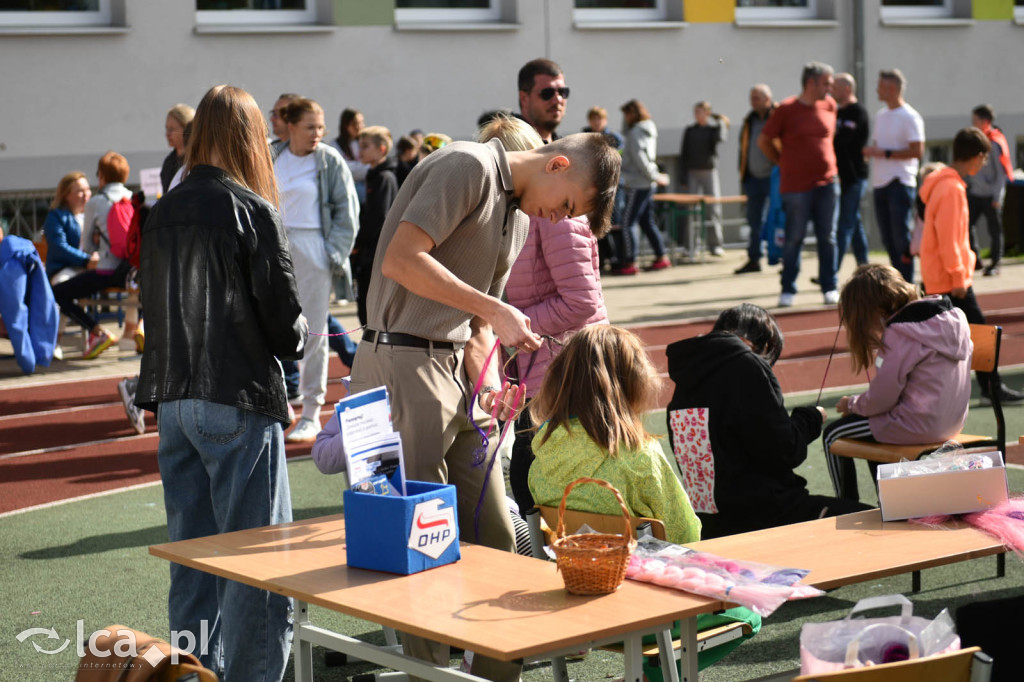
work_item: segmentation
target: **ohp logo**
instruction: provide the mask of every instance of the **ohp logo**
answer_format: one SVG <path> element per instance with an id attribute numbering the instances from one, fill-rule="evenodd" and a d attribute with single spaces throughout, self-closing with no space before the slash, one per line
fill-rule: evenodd
<path id="1" fill-rule="evenodd" d="M 444 500 L 435 498 L 417 504 L 414 511 L 408 544 L 409 548 L 420 552 L 436 560 L 442 555 L 456 538 L 455 515 L 453 507 L 440 508 Z"/>

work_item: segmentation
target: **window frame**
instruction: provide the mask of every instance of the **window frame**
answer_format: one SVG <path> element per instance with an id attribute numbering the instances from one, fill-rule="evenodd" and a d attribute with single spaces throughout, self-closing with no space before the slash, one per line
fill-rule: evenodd
<path id="1" fill-rule="evenodd" d="M 8 28 L 23 27 L 79 27 L 112 26 L 112 12 L 111 7 L 113 0 L 97 0 L 97 10 L 85 10 L 11 11 L 0 12 L 0 27 Z"/>
<path id="2" fill-rule="evenodd" d="M 735 8 L 735 20 L 742 22 L 786 21 L 819 20 L 817 0 L 806 0 L 806 7 L 741 7 L 737 4 Z"/>
<path id="3" fill-rule="evenodd" d="M 1014 20 L 1018 23 L 1024 23 L 1024 2 L 1021 2 L 1021 0 L 1015 0 L 1014 4 L 1013 11 Z"/>
<path id="4" fill-rule="evenodd" d="M 654 0 L 655 8 L 578 8 L 573 0 L 573 15 L 574 21 L 584 23 L 615 23 L 664 21 L 668 18 L 666 0 Z"/>
<path id="5" fill-rule="evenodd" d="M 317 10 L 317 0 L 304 0 L 306 7 L 302 10 L 271 9 L 219 10 L 200 10 L 196 5 L 195 14 L 197 26 L 236 25 L 247 25 L 251 26 L 268 25 L 285 25 L 289 26 L 304 25 L 315 25 L 318 19 Z"/>
<path id="6" fill-rule="evenodd" d="M 955 9 L 953 0 L 941 0 L 943 4 L 924 7 L 916 6 L 884 6 L 880 1 L 879 8 L 881 20 L 912 20 L 935 19 L 950 19 L 955 17 Z"/>
<path id="7" fill-rule="evenodd" d="M 400 8 L 396 6 L 394 11 L 396 23 L 416 24 L 429 23 L 489 23 L 500 22 L 502 17 L 502 0 L 488 0 L 489 5 L 488 9 L 470 8 Z"/>

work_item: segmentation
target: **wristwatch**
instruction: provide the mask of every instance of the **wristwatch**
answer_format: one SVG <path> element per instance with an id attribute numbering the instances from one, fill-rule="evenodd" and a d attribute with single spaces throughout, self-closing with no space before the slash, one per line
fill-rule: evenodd
<path id="1" fill-rule="evenodd" d="M 886 159 L 890 159 L 892 155 L 892 150 L 889 149 L 885 150 L 884 155 Z"/>

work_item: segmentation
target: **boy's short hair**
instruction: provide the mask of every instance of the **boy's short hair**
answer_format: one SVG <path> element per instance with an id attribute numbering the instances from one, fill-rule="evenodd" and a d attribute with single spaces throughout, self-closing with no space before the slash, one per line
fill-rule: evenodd
<path id="1" fill-rule="evenodd" d="M 524 92 L 530 92 L 534 85 L 536 75 L 546 75 L 553 78 L 564 75 L 559 65 L 551 60 L 543 58 L 538 58 L 526 63 L 520 70 L 518 74 L 518 90 Z"/>
<path id="2" fill-rule="evenodd" d="M 123 183 L 127 181 L 129 175 L 130 169 L 129 165 L 125 157 L 114 151 L 109 151 L 100 158 L 98 165 L 98 173 L 101 179 L 107 182 L 118 182 Z"/>
<path id="3" fill-rule="evenodd" d="M 368 126 L 361 131 L 358 137 L 359 140 L 369 140 L 372 144 L 385 147 L 385 156 L 391 152 L 393 141 L 389 129 L 383 126 Z"/>
<path id="4" fill-rule="evenodd" d="M 578 171 L 584 174 L 583 179 L 596 191 L 589 217 L 591 230 L 600 239 L 610 228 L 610 218 L 618 183 L 621 164 L 621 157 L 617 151 L 616 142 L 612 136 L 597 132 L 592 133 L 578 133 L 561 138 L 537 150 L 546 155 L 565 155 Z"/>
<path id="5" fill-rule="evenodd" d="M 587 115 L 588 120 L 597 117 L 607 119 L 607 110 L 600 106 L 593 106 L 588 110 Z"/>
<path id="6" fill-rule="evenodd" d="M 879 79 L 895 82 L 899 87 L 899 91 L 902 95 L 906 85 L 906 79 L 903 73 L 897 68 L 890 69 L 883 69 L 879 71 Z"/>
<path id="7" fill-rule="evenodd" d="M 399 154 L 403 154 L 413 150 L 417 149 L 417 142 L 411 137 L 407 135 L 400 137 L 396 144 L 396 150 Z"/>
<path id="8" fill-rule="evenodd" d="M 991 144 L 987 137 L 982 131 L 975 127 L 971 126 L 960 130 L 956 135 L 953 142 L 953 161 L 967 161 L 981 154 L 988 153 L 991 148 Z"/>
<path id="9" fill-rule="evenodd" d="M 983 120 L 991 123 L 995 117 L 994 109 L 989 104 L 982 104 L 975 107 L 972 111 L 972 115 L 973 115 Z"/>

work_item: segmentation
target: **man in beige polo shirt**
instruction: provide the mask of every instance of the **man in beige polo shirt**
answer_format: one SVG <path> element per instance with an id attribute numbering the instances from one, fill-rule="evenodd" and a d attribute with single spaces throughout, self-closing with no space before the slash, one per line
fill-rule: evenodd
<path id="1" fill-rule="evenodd" d="M 542 340 L 530 330 L 530 319 L 500 300 L 509 271 L 526 238 L 530 214 L 557 220 L 588 213 L 595 229 L 607 224 L 621 163 L 617 153 L 600 134 L 578 134 L 529 152 L 507 152 L 496 139 L 485 144 L 458 141 L 424 158 L 406 179 L 385 221 L 373 267 L 384 276 L 373 278 L 368 295 L 368 322 L 354 361 L 350 390 L 355 393 L 385 384 L 390 392 L 394 428 L 403 436 L 407 478 L 456 485 L 461 539 L 511 551 L 515 543 L 506 503 L 501 468 L 473 462 L 482 441 L 473 421 L 485 430 L 494 401 L 500 401 L 503 419 L 508 416 L 513 391 L 500 386 L 498 359 L 483 367 L 497 335 L 503 345 L 532 353 Z M 473 659 L 473 673 L 492 680 L 517 680 L 520 666 L 478 656 Z M 447 665 L 449 647 L 406 635 L 402 642 L 409 655 Z M 477 405 L 469 404 L 481 373 L 484 388 Z M 479 538 L 473 530 L 479 514 Z M 493 455 L 496 437 L 486 452 Z"/>

